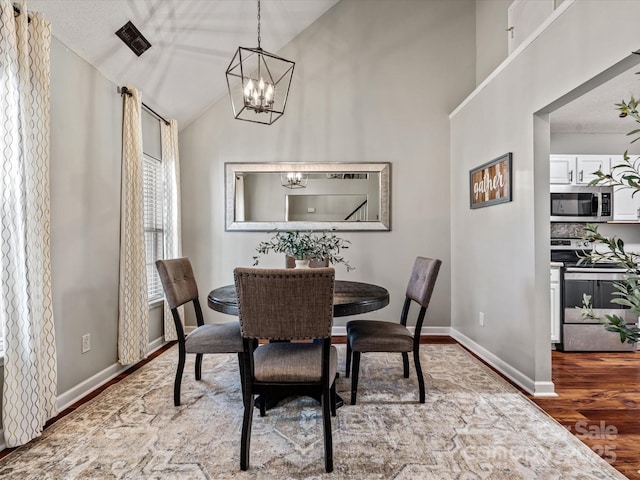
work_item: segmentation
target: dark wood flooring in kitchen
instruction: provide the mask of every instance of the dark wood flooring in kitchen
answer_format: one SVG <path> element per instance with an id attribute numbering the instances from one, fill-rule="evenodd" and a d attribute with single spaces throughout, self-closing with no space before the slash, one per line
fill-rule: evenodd
<path id="1" fill-rule="evenodd" d="M 640 352 L 608 353 L 566 353 L 554 351 L 552 355 L 552 377 L 558 397 L 552 398 L 530 398 L 546 412 L 614 466 L 619 472 L 632 479 L 640 479 Z"/>

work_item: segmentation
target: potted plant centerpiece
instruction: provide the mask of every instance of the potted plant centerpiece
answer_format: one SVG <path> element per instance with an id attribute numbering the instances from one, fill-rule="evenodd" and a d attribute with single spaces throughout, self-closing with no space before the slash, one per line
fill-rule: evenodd
<path id="1" fill-rule="evenodd" d="M 284 254 L 296 259 L 296 268 L 308 268 L 310 260 L 319 260 L 333 264 L 344 264 L 348 272 L 354 269 L 341 254 L 341 250 L 348 248 L 350 242 L 332 233 L 322 232 L 277 231 L 269 240 L 260 242 L 256 248 L 258 255 L 254 256 L 254 266 L 259 264 L 260 256 L 271 252 Z"/>

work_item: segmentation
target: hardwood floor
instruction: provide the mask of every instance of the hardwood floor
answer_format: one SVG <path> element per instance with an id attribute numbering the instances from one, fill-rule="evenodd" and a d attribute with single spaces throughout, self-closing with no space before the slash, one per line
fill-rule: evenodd
<path id="1" fill-rule="evenodd" d="M 608 353 L 567 353 L 554 351 L 552 355 L 552 377 L 558 397 L 552 398 L 530 398 L 547 413 L 568 429 L 628 478 L 640 480 L 640 352 Z"/>
<path id="2" fill-rule="evenodd" d="M 640 480 L 640 352 L 610 353 L 566 353 L 554 351 L 552 358 L 553 366 L 552 377 L 558 397 L 550 398 L 537 398 L 526 395 L 553 418 L 568 429 L 628 478 Z M 173 342 L 150 355 L 148 359 L 129 369 L 75 404 L 47 423 L 49 425 L 62 418 L 110 386 L 124 378 L 172 346 Z M 420 343 L 454 344 L 458 342 L 449 337 L 435 336 L 423 336 Z M 345 344 L 345 336 L 333 338 L 334 344 Z M 6 449 L 0 453 L 0 458 L 5 456 L 13 449 Z"/>

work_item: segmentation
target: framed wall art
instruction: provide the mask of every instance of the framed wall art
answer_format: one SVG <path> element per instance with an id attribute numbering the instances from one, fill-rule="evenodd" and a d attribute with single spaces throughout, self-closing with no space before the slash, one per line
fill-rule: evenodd
<path id="1" fill-rule="evenodd" d="M 512 184 L 511 173 L 512 153 L 511 152 L 501 156 L 474 169 L 470 170 L 470 208 L 474 209 L 512 201 Z"/>

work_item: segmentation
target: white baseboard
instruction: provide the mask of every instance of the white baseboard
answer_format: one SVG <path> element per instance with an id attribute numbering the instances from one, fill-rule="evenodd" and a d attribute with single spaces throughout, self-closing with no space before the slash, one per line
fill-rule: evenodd
<path id="1" fill-rule="evenodd" d="M 553 382 L 537 382 L 505 362 L 494 354 L 463 334 L 451 327 L 450 332 L 451 337 L 453 338 L 499 372 L 508 378 L 527 392 L 536 397 L 557 397 L 554 388 Z"/>
<path id="2" fill-rule="evenodd" d="M 61 412 L 87 395 L 96 389 L 105 384 L 132 366 L 130 365 L 125 366 L 117 363 L 104 369 L 78 385 L 58 396 L 56 401 L 58 412 Z M 148 346 L 148 355 L 165 345 L 164 337 L 161 337 L 151 342 Z M 3 429 L 0 429 L 0 451 L 4 450 L 6 446 Z"/>
<path id="3" fill-rule="evenodd" d="M 57 404 L 58 412 L 61 412 L 81 399 L 96 389 L 105 384 L 132 366 L 133 365 L 123 365 L 116 363 L 99 372 L 76 386 L 57 396 Z M 148 346 L 148 355 L 162 347 L 165 343 L 163 336 L 151 342 Z"/>

